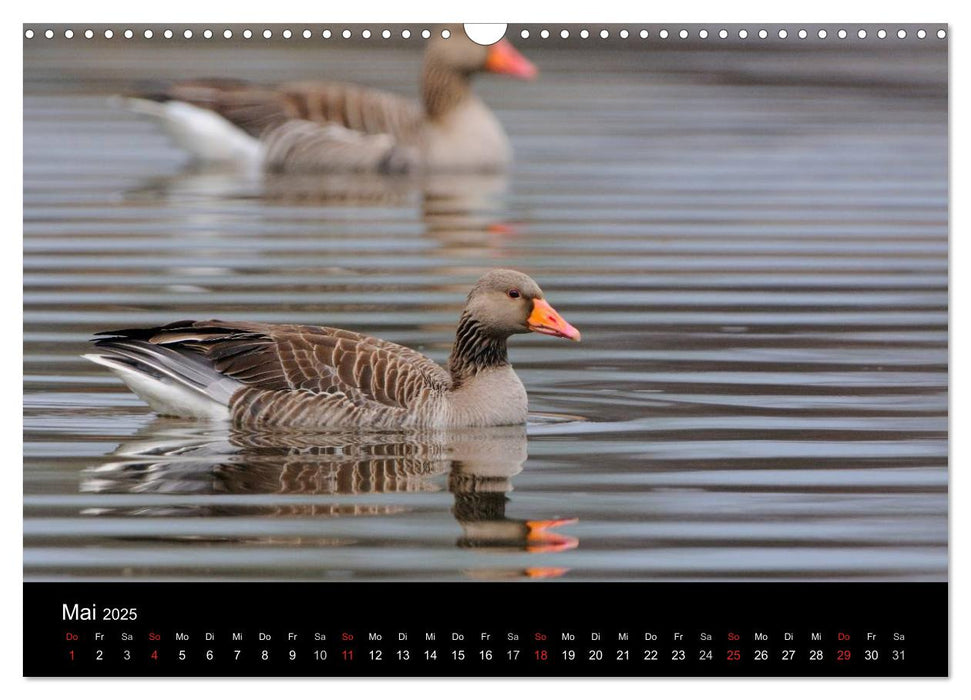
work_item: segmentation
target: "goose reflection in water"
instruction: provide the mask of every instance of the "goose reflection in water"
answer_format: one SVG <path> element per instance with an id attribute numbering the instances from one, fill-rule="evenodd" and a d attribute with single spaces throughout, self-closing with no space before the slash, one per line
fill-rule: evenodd
<path id="1" fill-rule="evenodd" d="M 465 173 L 392 176 L 379 174 L 299 175 L 252 172 L 224 165 L 193 163 L 177 174 L 151 178 L 125 194 L 129 202 L 144 199 L 189 202 L 202 200 L 224 203 L 228 200 L 257 200 L 266 204 L 284 207 L 318 206 L 340 208 L 346 207 L 408 209 L 416 210 L 429 235 L 470 234 L 502 234 L 515 230 L 507 220 L 508 175 L 504 173 Z M 188 216 L 200 216 L 198 211 L 189 211 Z"/>
<path id="2" fill-rule="evenodd" d="M 443 481 L 455 498 L 451 511 L 462 531 L 455 546 L 487 554 L 499 552 L 555 553 L 578 547 L 578 540 L 554 529 L 577 521 L 573 518 L 519 519 L 505 515 L 514 476 L 520 472 L 527 457 L 526 426 L 507 426 L 470 430 L 368 433 L 261 433 L 193 428 L 172 419 L 157 419 L 132 439 L 116 447 L 106 464 L 86 468 L 82 474 L 82 492 L 109 494 L 165 494 L 193 496 L 206 495 L 357 496 L 441 491 Z M 88 515 L 110 516 L 205 517 L 256 515 L 279 517 L 345 517 L 391 515 L 411 510 L 400 498 L 391 503 L 284 499 L 270 505 L 253 505 L 240 498 L 238 503 L 193 503 L 190 497 L 180 504 L 103 507 L 86 511 Z M 477 578 L 546 577 L 562 575 L 567 569 L 553 566 L 496 569 L 487 563 L 465 573 Z M 306 538 L 293 537 L 281 544 L 307 545 Z M 347 542 L 332 538 L 312 543 L 339 545 Z"/>

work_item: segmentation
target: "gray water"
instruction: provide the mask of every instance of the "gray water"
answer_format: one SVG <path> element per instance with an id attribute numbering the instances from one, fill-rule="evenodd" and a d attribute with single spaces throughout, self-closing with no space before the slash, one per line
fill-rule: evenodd
<path id="1" fill-rule="evenodd" d="M 111 104 L 107 97 L 151 79 L 222 75 L 261 81 L 338 77 L 411 94 L 416 85 L 421 43 L 371 44 L 203 43 L 35 40 L 24 43 L 24 574 L 26 579 L 402 579 L 945 580 L 947 563 L 947 81 L 944 42 L 863 42 L 856 45 L 775 43 L 762 50 L 724 44 L 518 44 L 542 71 L 534 84 L 484 77 L 477 88 L 507 127 L 517 158 L 509 177 L 450 177 L 417 182 L 376 178 L 271 178 L 193 167 L 154 125 Z M 498 266 L 522 269 L 539 280 L 552 304 L 584 334 L 580 345 L 538 336 L 513 338 L 509 354 L 529 392 L 532 417 L 527 427 L 425 434 L 251 434 L 214 424 L 158 418 L 114 377 L 80 358 L 92 332 L 196 317 L 344 326 L 412 346 L 443 362 L 467 288 L 482 271 Z"/>

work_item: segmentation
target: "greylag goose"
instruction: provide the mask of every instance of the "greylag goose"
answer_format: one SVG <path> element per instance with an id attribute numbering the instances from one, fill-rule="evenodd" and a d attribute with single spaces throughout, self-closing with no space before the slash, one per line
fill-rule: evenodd
<path id="1" fill-rule="evenodd" d="M 159 414 L 228 419 L 243 427 L 275 426 L 305 428 L 338 427 L 399 428 L 509 425 L 527 421 L 527 393 L 507 358 L 507 339 L 513 334 L 533 332 L 580 341 L 580 332 L 561 317 L 545 299 L 541 288 L 529 276 L 513 270 L 494 270 L 479 278 L 470 292 L 459 321 L 447 369 L 409 348 L 346 330 L 312 326 L 212 321 L 179 321 L 161 327 L 104 332 L 95 342 L 96 352 L 84 356 L 112 370 Z"/>
<path id="2" fill-rule="evenodd" d="M 128 103 L 134 111 L 155 115 L 182 147 L 203 161 L 243 161 L 273 172 L 306 173 L 336 172 L 495 171 L 503 169 L 512 158 L 506 134 L 494 115 L 472 90 L 471 78 L 482 70 L 527 79 L 534 77 L 537 69 L 504 39 L 488 47 L 475 44 L 458 25 L 447 40 L 437 31 L 428 42 L 422 72 L 420 103 L 386 92 L 340 83 L 298 82 L 268 87 L 227 80 L 192 81 L 173 85 L 160 92 L 137 96 Z"/>

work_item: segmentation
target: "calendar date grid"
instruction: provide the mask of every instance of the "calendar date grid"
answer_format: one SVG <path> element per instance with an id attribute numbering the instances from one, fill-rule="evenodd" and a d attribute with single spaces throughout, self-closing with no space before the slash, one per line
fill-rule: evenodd
<path id="1" fill-rule="evenodd" d="M 638 666 L 649 676 L 652 668 L 671 666 L 717 666 L 726 672 L 762 664 L 835 666 L 905 664 L 908 656 L 907 634 L 900 630 L 754 631 L 739 627 L 734 630 L 600 630 L 596 631 L 532 630 L 400 630 L 248 629 L 217 631 L 211 629 L 157 630 L 64 631 L 65 659 L 72 664 L 133 665 L 167 667 L 183 665 L 246 666 L 250 665 L 317 666 L 321 672 L 338 672 L 354 667 L 421 665 L 534 666 Z"/>

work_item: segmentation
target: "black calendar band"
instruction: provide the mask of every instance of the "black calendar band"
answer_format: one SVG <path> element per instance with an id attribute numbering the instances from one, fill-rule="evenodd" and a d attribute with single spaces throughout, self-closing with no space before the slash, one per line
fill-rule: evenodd
<path id="1" fill-rule="evenodd" d="M 947 583 L 623 583 L 487 584 L 403 583 L 25 583 L 25 676 L 50 676 L 654 676 L 947 676 Z"/>

